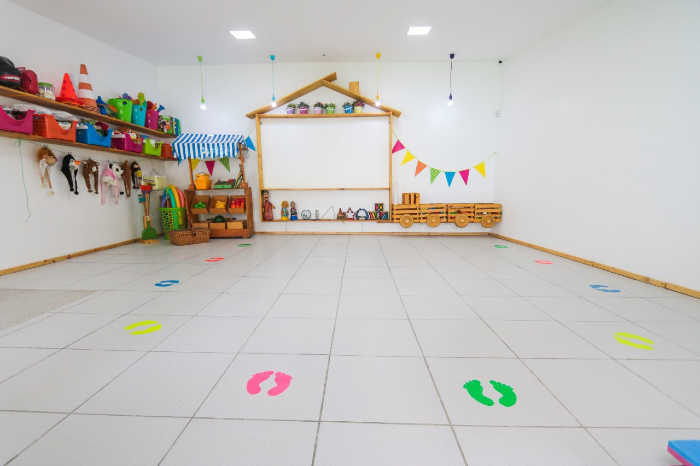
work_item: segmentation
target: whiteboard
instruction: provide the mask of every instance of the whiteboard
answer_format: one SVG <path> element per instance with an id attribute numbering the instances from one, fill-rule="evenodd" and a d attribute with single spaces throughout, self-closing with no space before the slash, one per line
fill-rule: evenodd
<path id="1" fill-rule="evenodd" d="M 285 188 L 308 189 L 333 188 L 389 188 L 389 122 L 387 117 L 330 118 L 297 118 L 261 119 L 261 145 L 264 189 L 281 189 Z"/>

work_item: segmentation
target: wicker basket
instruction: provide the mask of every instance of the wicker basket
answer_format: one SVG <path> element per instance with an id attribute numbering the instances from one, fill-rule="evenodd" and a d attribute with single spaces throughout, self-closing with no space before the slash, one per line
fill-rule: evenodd
<path id="1" fill-rule="evenodd" d="M 171 244 L 178 246 L 190 245 L 194 244 L 195 240 L 195 235 L 192 230 L 186 229 L 181 230 L 174 230 L 169 232 L 169 237 Z"/>
<path id="2" fill-rule="evenodd" d="M 210 239 L 210 230 L 207 228 L 197 228 L 195 229 L 194 230 L 194 244 L 208 243 Z"/>

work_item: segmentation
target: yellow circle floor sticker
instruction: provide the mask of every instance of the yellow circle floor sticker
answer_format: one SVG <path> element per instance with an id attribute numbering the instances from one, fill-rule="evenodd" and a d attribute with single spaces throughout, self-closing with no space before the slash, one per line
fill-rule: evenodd
<path id="1" fill-rule="evenodd" d="M 134 335 L 138 335 L 150 333 L 157 331 L 161 329 L 162 325 L 155 321 L 151 320 L 147 320 L 132 324 L 126 327 L 125 326 L 125 330 L 131 330 L 140 327 L 151 326 L 146 328 L 141 329 L 130 332 L 130 334 Z"/>
<path id="2" fill-rule="evenodd" d="M 653 350 L 654 348 L 650 345 L 654 345 L 654 341 L 637 335 L 624 332 L 619 332 L 614 334 L 615 338 L 619 343 L 641 349 L 646 350 Z M 633 339 L 638 340 L 644 343 L 649 343 L 649 345 L 634 342 L 628 339 Z"/>

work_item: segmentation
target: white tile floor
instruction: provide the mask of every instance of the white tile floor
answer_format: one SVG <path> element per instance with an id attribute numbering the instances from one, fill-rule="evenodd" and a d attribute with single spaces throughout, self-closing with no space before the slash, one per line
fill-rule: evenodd
<path id="1" fill-rule="evenodd" d="M 165 242 L 148 246 L 133 244 L 0 278 L 0 289 L 92 290 L 96 293 L 0 332 L 0 464 L 23 465 L 400 465 L 675 465 L 665 449 L 667 440 L 700 437 L 700 300 L 489 237 L 308 236 L 256 236 L 249 240 L 214 240 L 207 244 L 177 248 Z M 651 351 L 621 344 L 614 336 L 620 331 L 653 340 Z M 478 379 L 489 406 L 474 399 L 462 385 Z M 254 395 L 247 390 L 251 375 L 273 370 Z M 492 385 L 498 382 L 512 387 L 516 400 L 510 403 Z M 283 374 L 293 377 L 287 390 L 272 396 Z M 590 287 L 603 284 L 620 292 L 608 293 Z M 164 280 L 179 280 L 170 287 L 155 286 Z"/>

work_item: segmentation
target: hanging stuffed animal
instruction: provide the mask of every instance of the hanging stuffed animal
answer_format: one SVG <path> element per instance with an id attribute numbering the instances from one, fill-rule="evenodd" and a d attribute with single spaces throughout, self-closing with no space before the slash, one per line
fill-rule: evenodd
<path id="1" fill-rule="evenodd" d="M 126 161 L 121 165 L 122 171 L 122 177 L 124 185 L 124 189 L 127 199 L 131 194 L 131 184 L 132 178 L 130 166 L 128 161 Z"/>
<path id="2" fill-rule="evenodd" d="M 121 166 L 117 163 L 113 163 L 109 162 L 109 167 L 113 172 L 116 176 L 117 181 L 117 185 L 116 186 L 119 191 L 120 196 L 121 195 L 125 195 L 124 191 L 121 190 L 121 186 L 120 182 L 124 181 L 123 180 L 123 170 Z"/>
<path id="3" fill-rule="evenodd" d="M 142 173 L 139 164 L 136 162 L 132 162 L 131 167 L 131 175 L 133 186 L 131 186 L 135 189 L 139 189 L 140 185 L 142 181 Z"/>
<path id="4" fill-rule="evenodd" d="M 55 194 L 52 188 L 50 177 L 50 167 L 56 164 L 57 159 L 51 150 L 47 146 L 43 146 L 38 152 L 38 156 L 39 170 L 41 182 L 41 187 L 46 187 L 46 184 L 48 184 L 50 196 Z"/>
<path id="5" fill-rule="evenodd" d="M 67 178 L 70 189 L 70 191 L 77 195 L 79 194 L 78 189 L 77 177 L 78 169 L 79 164 L 80 166 L 80 161 L 76 160 L 73 155 L 69 153 L 63 158 L 61 171 Z"/>
<path id="6" fill-rule="evenodd" d="M 114 204 L 118 204 L 119 190 L 119 186 L 118 177 L 113 170 L 113 166 L 116 166 L 116 164 L 108 163 L 106 168 L 103 171 L 100 179 L 102 184 L 102 188 L 101 203 L 105 204 L 108 189 L 111 190 L 112 196 L 114 200 Z"/>
<path id="7" fill-rule="evenodd" d="M 95 161 L 90 158 L 83 163 L 83 176 L 88 192 L 92 192 L 91 186 L 91 182 L 90 178 L 92 175 L 93 179 L 95 188 L 95 194 L 99 194 L 98 185 L 99 187 L 99 164 Z"/>

